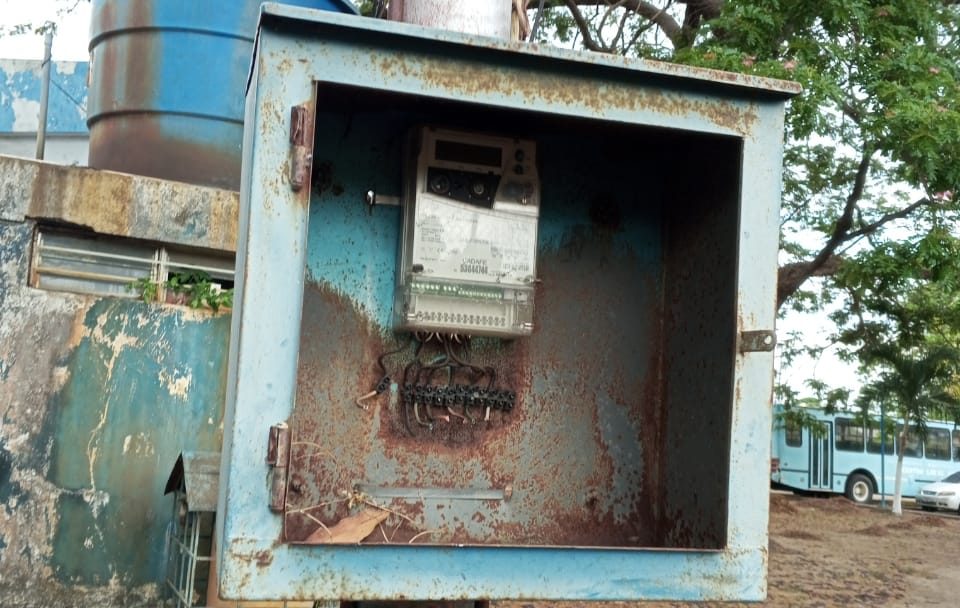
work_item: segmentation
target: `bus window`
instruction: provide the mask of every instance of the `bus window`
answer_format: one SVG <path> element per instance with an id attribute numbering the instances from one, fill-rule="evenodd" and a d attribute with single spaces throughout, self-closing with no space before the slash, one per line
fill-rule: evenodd
<path id="1" fill-rule="evenodd" d="M 835 423 L 835 446 L 837 450 L 860 452 L 864 452 L 864 434 L 862 425 L 850 418 L 836 418 Z"/>
<path id="2" fill-rule="evenodd" d="M 905 457 L 922 457 L 922 445 L 917 432 L 915 425 L 910 425 L 906 436 L 904 454 Z M 903 429 L 903 424 L 899 425 L 898 426 L 897 430 L 898 440 Z"/>
<path id="3" fill-rule="evenodd" d="M 949 430 L 940 428 L 928 428 L 924 448 L 927 459 L 946 460 L 950 460 L 951 456 L 951 443 Z"/>
<path id="4" fill-rule="evenodd" d="M 867 446 L 867 451 L 876 454 L 881 454 L 881 433 L 879 427 L 868 429 Z M 892 429 L 890 423 L 885 427 L 886 436 L 883 448 L 883 453 L 887 455 L 894 455 L 894 438 Z M 960 459 L 960 452 L 958 452 L 958 459 Z M 957 437 L 960 438 L 960 433 Z"/>
<path id="5" fill-rule="evenodd" d="M 953 430 L 952 433 L 953 443 L 952 441 L 953 448 L 954 460 L 960 461 L 960 430 Z"/>
<path id="6" fill-rule="evenodd" d="M 795 421 L 790 420 L 785 423 L 785 442 L 788 447 L 802 447 L 803 444 L 802 439 L 802 426 Z M 960 452 L 958 452 L 958 456 L 960 456 Z"/>

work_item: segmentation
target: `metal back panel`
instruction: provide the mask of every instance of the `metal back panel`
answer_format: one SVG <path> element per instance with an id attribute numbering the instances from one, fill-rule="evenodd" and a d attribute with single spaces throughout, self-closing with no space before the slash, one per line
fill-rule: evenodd
<path id="1" fill-rule="evenodd" d="M 792 86 L 686 69 L 545 51 L 407 26 L 269 7 L 263 17 L 248 102 L 238 264 L 243 270 L 234 316 L 221 500 L 221 594 L 246 598 L 383 598 L 760 599 L 765 590 L 767 490 L 772 355 L 738 346 L 740 331 L 773 328 L 783 100 Z M 535 335 L 511 342 L 474 341 L 469 356 L 498 367 L 498 380 L 518 391 L 518 406 L 487 421 L 408 428 L 393 388 L 360 409 L 354 401 L 377 381 L 376 358 L 404 339 L 390 333 L 390 315 L 399 223 L 397 208 L 364 206 L 364 192 L 400 193 L 402 141 L 410 125 L 426 122 L 536 139 L 543 183 Z M 371 502 L 394 518 L 358 545 L 299 545 L 299 540 L 344 520 Z M 307 105 L 315 122 L 313 194 L 290 187 L 298 156 L 290 147 L 291 106 Z M 290 473 L 280 476 L 283 516 L 270 511 L 272 485 L 265 482 L 268 426 L 283 420 L 290 423 Z"/>
<path id="2" fill-rule="evenodd" d="M 473 543 L 511 545 L 723 547 L 727 469 L 727 435 L 710 429 L 729 428 L 735 338 L 733 320 L 740 140 L 625 126 L 595 126 L 589 130 L 529 113 L 512 117 L 481 109 L 432 103 L 430 99 L 379 95 L 377 105 L 387 102 L 389 114 L 356 98 L 361 92 L 323 85 L 316 132 L 349 134 L 345 137 L 318 139 L 315 157 L 323 177 L 310 207 L 307 260 L 296 404 L 292 419 L 293 449 L 284 536 L 294 543 L 349 516 L 352 507 L 343 495 L 358 490 L 399 514 L 367 542 Z M 354 400 L 378 382 L 377 356 L 411 341 L 389 331 L 399 223 L 397 207 L 365 208 L 364 192 L 375 184 L 394 192 L 399 187 L 381 168 L 401 166 L 401 149 L 388 143 L 402 141 L 406 129 L 427 119 L 457 121 L 460 128 L 519 130 L 538 142 L 546 204 L 541 219 L 536 334 L 527 340 L 474 340 L 463 355 L 497 370 L 497 384 L 516 391 L 520 401 L 511 412 L 494 411 L 486 421 L 483 408 L 434 408 L 439 416 L 428 427 L 398 401 L 396 388 L 375 400 L 372 412 L 359 409 Z M 718 159 L 701 180 L 687 182 L 673 158 L 694 147 Z M 696 517 L 676 513 L 687 501 L 682 491 L 666 496 L 666 478 L 697 486 Z M 412 344 L 386 361 L 395 384 L 415 348 Z M 677 524 L 662 517 L 684 520 L 685 538 L 668 533 Z M 443 351 L 426 343 L 423 357 Z M 683 463 L 699 456 L 697 468 Z M 694 403 L 695 416 L 682 415 Z"/>

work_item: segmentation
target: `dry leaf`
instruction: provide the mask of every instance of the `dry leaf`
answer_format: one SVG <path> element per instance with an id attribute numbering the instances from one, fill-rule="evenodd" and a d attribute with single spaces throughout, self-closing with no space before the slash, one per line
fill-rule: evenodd
<path id="1" fill-rule="evenodd" d="M 351 544 L 358 543 L 367 537 L 376 529 L 377 525 L 386 519 L 390 515 L 387 511 L 370 507 L 360 512 L 342 519 L 335 526 L 327 528 L 321 527 L 310 535 L 304 542 L 308 544 Z"/>

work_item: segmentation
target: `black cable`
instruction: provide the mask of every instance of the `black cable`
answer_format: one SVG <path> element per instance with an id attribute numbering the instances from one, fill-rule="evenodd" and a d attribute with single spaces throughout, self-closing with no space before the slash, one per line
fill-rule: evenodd
<path id="1" fill-rule="evenodd" d="M 445 348 L 446 348 L 448 357 L 452 358 L 455 362 L 464 367 L 471 369 L 474 373 L 478 373 L 482 376 L 484 373 L 483 369 L 471 363 L 465 361 L 458 357 L 449 343 L 445 341 Z"/>
<path id="2" fill-rule="evenodd" d="M 50 82 L 63 94 L 79 109 L 85 113 L 87 110 L 85 106 L 83 105 L 65 90 L 57 81 L 57 80 L 51 77 Z"/>
<path id="3" fill-rule="evenodd" d="M 377 365 L 384 376 L 388 376 L 389 375 L 385 367 L 384 360 L 385 358 L 399 353 L 407 349 L 413 340 L 412 335 L 406 342 L 406 343 L 393 350 L 382 353 L 377 359 Z"/>
<path id="4" fill-rule="evenodd" d="M 421 368 L 420 354 L 424 344 L 417 333 L 411 336 L 417 344 L 414 350 L 413 359 L 405 366 L 402 379 L 403 385 L 400 402 L 403 410 L 403 420 L 405 428 L 411 436 L 415 436 L 410 420 L 410 408 L 414 407 L 414 403 L 416 399 L 414 392 L 416 384 L 410 384 L 410 372 L 414 367 Z M 409 391 L 407 395 L 408 399 L 403 395 L 405 391 Z M 419 377 L 419 368 L 417 374 Z"/>
<path id="5" fill-rule="evenodd" d="M 411 408 L 419 426 L 433 430 L 438 419 L 433 412 L 433 407 L 444 408 L 448 411 L 440 419 L 448 420 L 447 414 L 462 419 L 464 423 L 474 424 L 488 420 L 491 408 L 506 411 L 512 409 L 514 401 L 513 393 L 507 389 L 497 390 L 498 370 L 493 366 L 474 363 L 470 358 L 470 342 L 463 342 L 463 350 L 458 350 L 452 337 L 435 334 L 414 333 L 404 345 L 380 355 L 377 360 L 377 366 L 382 372 L 387 373 L 385 359 L 407 349 L 412 341 L 416 342 L 411 360 L 403 367 L 399 405 L 402 409 L 402 422 L 407 433 L 412 437 L 422 436 L 411 421 Z M 439 382 L 435 375 L 442 372 L 448 373 L 446 383 Z M 477 418 L 471 411 L 473 407 L 480 408 L 481 415 Z M 438 344 L 426 350 L 427 345 L 435 338 Z M 462 405 L 461 411 L 454 408 L 457 404 Z"/>
<path id="6" fill-rule="evenodd" d="M 487 390 L 491 390 L 494 386 L 496 382 L 497 374 L 495 368 L 489 366 L 485 368 L 489 374 L 490 378 L 488 383 Z"/>
<path id="7" fill-rule="evenodd" d="M 445 364 L 441 365 L 435 366 L 428 368 L 429 373 L 425 385 L 432 388 L 433 377 L 436 372 L 448 366 Z M 424 410 L 426 417 L 430 422 L 431 424 L 435 421 L 431 411 L 432 404 L 428 397 Z"/>

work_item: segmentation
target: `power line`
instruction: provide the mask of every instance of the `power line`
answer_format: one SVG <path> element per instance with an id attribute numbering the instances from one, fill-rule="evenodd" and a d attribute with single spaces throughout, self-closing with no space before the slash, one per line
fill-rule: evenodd
<path id="1" fill-rule="evenodd" d="M 73 97 L 66 89 L 57 82 L 57 80 L 51 77 L 51 83 L 71 101 L 77 108 L 86 113 L 86 106 Z"/>

